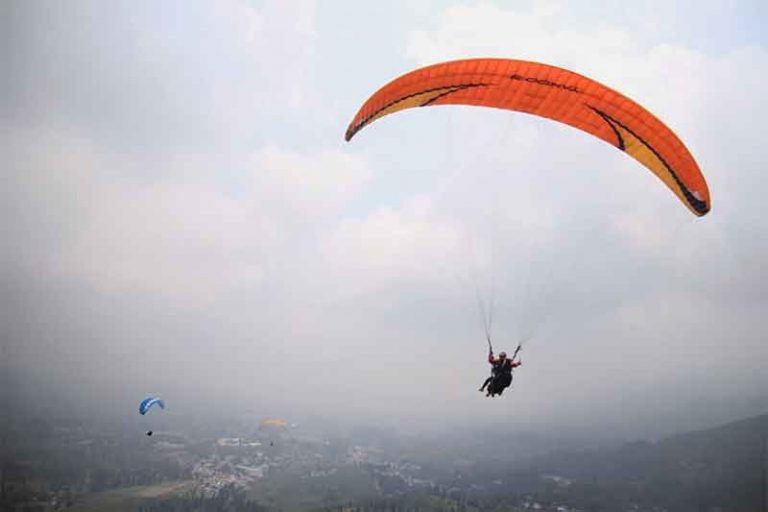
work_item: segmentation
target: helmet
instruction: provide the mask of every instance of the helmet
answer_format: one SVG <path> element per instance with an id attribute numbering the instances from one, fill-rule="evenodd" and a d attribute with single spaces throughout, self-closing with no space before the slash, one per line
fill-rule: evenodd
<path id="1" fill-rule="evenodd" d="M 503 351 L 499 353 L 499 357 L 502 358 L 506 358 L 507 355 L 505 351 L 504 353 Z"/>

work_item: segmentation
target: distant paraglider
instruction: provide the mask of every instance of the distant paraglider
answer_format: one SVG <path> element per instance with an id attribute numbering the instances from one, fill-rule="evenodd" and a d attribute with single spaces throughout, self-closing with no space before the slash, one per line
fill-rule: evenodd
<path id="1" fill-rule="evenodd" d="M 269 447 L 275 447 L 275 441 L 281 439 L 288 426 L 287 421 L 280 419 L 264 419 L 259 422 L 259 431 L 261 431 L 262 439 L 269 441 Z"/>
<path id="2" fill-rule="evenodd" d="M 139 411 L 141 415 L 145 415 L 155 406 L 161 409 L 165 409 L 165 404 L 163 400 L 159 398 L 155 397 L 148 397 L 141 401 L 139 407 Z M 146 433 L 147 436 L 152 436 L 154 431 L 148 430 Z"/>

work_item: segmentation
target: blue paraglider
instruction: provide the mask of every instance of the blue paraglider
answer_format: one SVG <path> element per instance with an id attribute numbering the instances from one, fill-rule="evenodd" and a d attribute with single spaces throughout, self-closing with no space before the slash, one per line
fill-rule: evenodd
<path id="1" fill-rule="evenodd" d="M 152 407 L 156 405 L 162 409 L 166 408 L 165 407 L 164 401 L 156 397 L 147 397 L 140 403 L 139 407 L 139 411 L 141 415 L 146 415 Z M 152 436 L 153 432 L 150 430 L 145 434 L 148 436 Z"/>
<path id="2" fill-rule="evenodd" d="M 148 397 L 141 401 L 139 406 L 139 410 L 140 414 L 145 415 L 152 407 L 156 405 L 162 409 L 166 408 L 163 400 L 155 397 Z"/>

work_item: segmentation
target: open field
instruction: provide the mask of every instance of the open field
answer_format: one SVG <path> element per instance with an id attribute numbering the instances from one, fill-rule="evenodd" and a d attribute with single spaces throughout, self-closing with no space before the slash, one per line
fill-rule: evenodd
<path id="1" fill-rule="evenodd" d="M 195 482 L 190 480 L 164 483 L 150 486 L 140 486 L 113 490 L 90 494 L 81 502 L 69 509 L 73 512 L 100 512 L 107 511 L 120 512 L 135 512 L 141 504 L 149 500 L 181 494 L 190 490 Z"/>

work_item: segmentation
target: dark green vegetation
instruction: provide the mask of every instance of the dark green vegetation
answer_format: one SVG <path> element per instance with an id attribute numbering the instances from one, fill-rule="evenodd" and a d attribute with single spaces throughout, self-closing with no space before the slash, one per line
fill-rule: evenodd
<path id="1" fill-rule="evenodd" d="M 571 502 L 584 506 L 600 504 L 612 508 L 628 501 L 650 508 L 654 505 L 677 511 L 720 510 L 765 511 L 766 487 L 768 414 L 717 428 L 671 437 L 656 443 L 636 442 L 616 449 L 590 453 L 554 454 L 537 462 L 537 469 L 566 476 L 575 483 L 558 492 Z"/>
<path id="2" fill-rule="evenodd" d="M 448 511 L 459 512 L 540 510 L 597 511 L 705 511 L 736 512 L 765 510 L 768 414 L 712 429 L 678 435 L 656 442 L 640 442 L 599 449 L 562 448 L 562 440 L 542 435 L 512 436 L 502 432 L 462 432 L 430 437 L 399 434 L 390 429 L 374 428 L 341 431 L 312 429 L 310 425 L 273 435 L 274 445 L 263 439 L 257 428 L 229 426 L 225 438 L 212 427 L 205 431 L 159 432 L 150 439 L 139 430 L 51 418 L 3 419 L 0 467 L 0 511 L 46 510 L 142 512 L 265 512 L 270 511 L 365 512 Z"/>

